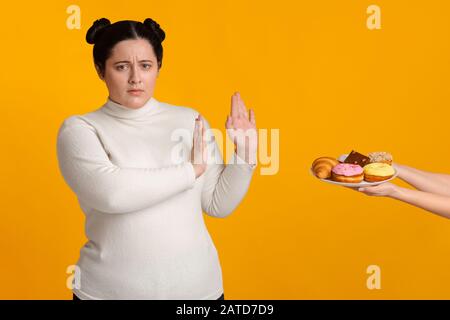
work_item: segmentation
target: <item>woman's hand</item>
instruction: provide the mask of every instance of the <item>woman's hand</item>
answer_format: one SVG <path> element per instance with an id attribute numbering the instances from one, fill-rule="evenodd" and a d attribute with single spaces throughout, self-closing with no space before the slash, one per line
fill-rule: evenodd
<path id="1" fill-rule="evenodd" d="M 248 112 L 246 107 L 238 91 L 232 95 L 231 102 L 231 113 L 227 117 L 226 123 L 225 125 L 230 139 L 234 142 L 237 155 L 246 162 L 250 164 L 256 164 L 256 160 L 258 140 L 256 127 L 255 114 L 251 108 Z"/>
<path id="2" fill-rule="evenodd" d="M 207 163 L 207 148 L 206 137 L 203 120 L 200 114 L 195 120 L 195 124 L 193 136 L 193 146 L 191 150 L 191 162 L 193 166 L 195 173 L 197 179 L 200 176 L 206 171 Z"/>
<path id="3" fill-rule="evenodd" d="M 381 184 L 380 184 L 376 186 L 365 187 L 361 187 L 357 189 L 359 191 L 367 195 L 372 196 L 381 196 L 392 197 L 397 192 L 399 187 L 396 185 L 389 182 Z"/>
<path id="4" fill-rule="evenodd" d="M 356 189 L 368 195 L 379 196 L 385 196 L 393 198 L 423 209 L 443 217 L 450 219 L 450 197 L 445 195 L 431 193 L 413 189 L 403 188 L 391 183 L 385 183 L 371 187 L 364 187 Z"/>

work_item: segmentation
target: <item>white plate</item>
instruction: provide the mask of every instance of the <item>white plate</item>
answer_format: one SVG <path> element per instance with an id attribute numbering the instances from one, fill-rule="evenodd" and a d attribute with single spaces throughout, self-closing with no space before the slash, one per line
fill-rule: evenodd
<path id="1" fill-rule="evenodd" d="M 330 179 L 321 179 L 315 176 L 314 171 L 313 173 L 312 168 L 310 168 L 310 173 L 315 177 L 318 179 L 328 183 L 339 185 L 347 187 L 354 187 L 374 186 L 385 183 L 392 180 L 396 178 L 398 174 L 398 171 L 394 168 L 395 173 L 392 177 L 386 180 L 375 182 L 368 182 L 363 180 L 362 182 L 358 183 L 347 183 L 334 181 Z M 343 161 L 348 156 L 346 155 L 341 155 L 338 159 L 339 161 Z"/>
<path id="2" fill-rule="evenodd" d="M 390 178 L 386 180 L 375 182 L 371 182 L 363 181 L 359 183 L 347 183 L 334 181 L 330 179 L 321 179 L 316 177 L 312 170 L 313 169 L 310 169 L 310 173 L 315 177 L 320 180 L 329 183 L 339 185 L 347 187 L 358 187 L 371 186 L 375 186 L 392 180 L 395 179 L 398 174 L 397 169 L 396 171 L 394 167 L 395 173 L 391 178 Z"/>

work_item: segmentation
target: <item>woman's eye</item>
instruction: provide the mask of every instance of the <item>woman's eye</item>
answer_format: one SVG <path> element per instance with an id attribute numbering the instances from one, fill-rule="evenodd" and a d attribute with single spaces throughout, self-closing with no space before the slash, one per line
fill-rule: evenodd
<path id="1" fill-rule="evenodd" d="M 151 66 L 151 64 L 143 64 L 143 66 L 145 69 L 149 69 Z"/>
<path id="2" fill-rule="evenodd" d="M 128 67 L 125 65 L 119 65 L 118 67 L 117 65 L 117 70 L 124 70 Z"/>

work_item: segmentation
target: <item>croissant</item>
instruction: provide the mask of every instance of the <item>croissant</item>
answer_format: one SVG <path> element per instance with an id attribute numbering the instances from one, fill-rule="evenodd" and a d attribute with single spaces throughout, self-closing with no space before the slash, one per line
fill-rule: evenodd
<path id="1" fill-rule="evenodd" d="M 324 179 L 330 178 L 331 176 L 331 171 L 333 167 L 340 163 L 337 159 L 330 157 L 321 157 L 319 158 L 315 159 L 312 165 L 312 170 L 315 175 L 319 178 Z"/>

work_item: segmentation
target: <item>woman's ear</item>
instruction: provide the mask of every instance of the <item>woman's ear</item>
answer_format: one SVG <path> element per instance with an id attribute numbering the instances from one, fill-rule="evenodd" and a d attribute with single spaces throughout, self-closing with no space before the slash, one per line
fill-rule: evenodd
<path id="1" fill-rule="evenodd" d="M 96 65 L 95 64 L 95 68 L 98 75 L 101 80 L 103 81 L 104 79 L 103 75 L 100 68 Z"/>

